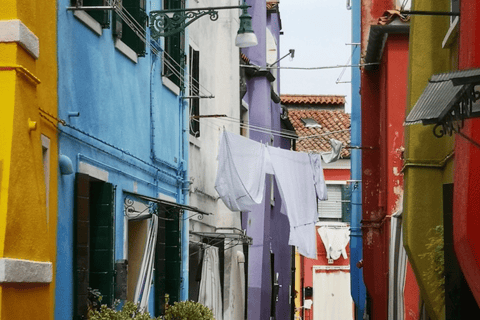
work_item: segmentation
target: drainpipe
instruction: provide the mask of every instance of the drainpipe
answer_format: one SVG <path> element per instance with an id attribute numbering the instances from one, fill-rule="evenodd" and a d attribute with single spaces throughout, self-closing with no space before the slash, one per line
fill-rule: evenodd
<path id="1" fill-rule="evenodd" d="M 358 266 L 363 259 L 363 248 L 361 222 L 362 216 L 362 152 L 361 148 L 351 148 L 351 174 L 352 186 L 351 209 L 351 231 L 350 252 L 351 294 L 355 304 L 355 319 L 363 319 L 365 304 L 366 291 L 363 279 L 363 270 Z M 360 85 L 361 72 L 360 68 L 352 68 L 351 91 L 352 100 L 351 121 L 351 145 L 361 147 L 362 138 L 361 133 L 362 122 L 361 115 L 361 108 Z M 352 65 L 360 65 L 361 45 L 361 0 L 353 0 L 350 2 L 352 13 L 352 52 Z"/>

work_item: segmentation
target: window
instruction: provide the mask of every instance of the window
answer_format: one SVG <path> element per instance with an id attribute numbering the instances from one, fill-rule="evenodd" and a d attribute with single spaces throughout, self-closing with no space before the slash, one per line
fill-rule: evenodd
<path id="1" fill-rule="evenodd" d="M 102 28 L 110 28 L 109 11 L 107 10 L 85 10 L 86 13 L 91 16 L 94 20 L 98 22 Z M 109 6 L 109 0 L 71 0 L 71 5 L 74 6 L 92 7 L 95 6 Z"/>
<path id="2" fill-rule="evenodd" d="M 111 306 L 114 300 L 114 280 L 115 274 L 114 257 L 114 188 L 112 184 L 94 178 L 82 173 L 77 173 L 75 188 L 75 211 L 74 215 L 75 227 L 74 243 L 75 253 L 74 257 L 75 309 L 75 319 L 86 317 L 89 295 L 89 288 L 99 291 L 102 297 L 101 303 Z"/>
<path id="3" fill-rule="evenodd" d="M 113 13 L 113 35 L 118 39 L 119 39 L 134 51 L 138 55 L 136 56 L 144 57 L 146 53 L 146 47 L 143 30 L 146 30 L 147 25 L 146 0 L 119 0 L 119 7 L 122 13 Z"/>
<path id="4" fill-rule="evenodd" d="M 322 127 L 315 119 L 311 118 L 303 118 L 301 119 L 305 127 L 310 128 L 320 128 Z"/>
<path id="5" fill-rule="evenodd" d="M 180 32 L 172 35 L 165 38 L 164 58 L 163 63 L 163 76 L 167 78 L 172 82 L 178 87 L 181 87 L 182 83 L 183 76 L 184 56 L 185 49 L 184 45 L 185 41 L 184 36 L 185 35 L 184 30 Z M 185 0 L 164 0 L 164 9 L 185 9 Z"/>
<path id="6" fill-rule="evenodd" d="M 324 201 L 318 201 L 318 210 L 320 219 L 332 219 L 338 221 L 346 222 L 350 223 L 350 215 L 351 209 L 350 202 L 351 194 L 349 185 L 339 184 L 327 184 L 328 200 Z"/>
<path id="7" fill-rule="evenodd" d="M 190 45 L 189 56 L 189 78 L 190 94 L 188 94 L 192 97 L 190 100 L 190 116 L 192 117 L 190 121 L 190 134 L 196 137 L 200 137 L 200 110 L 199 87 L 200 86 L 199 79 L 199 51 L 195 50 Z"/>
<path id="8" fill-rule="evenodd" d="M 49 222 L 49 193 L 50 171 L 50 140 L 47 136 L 41 135 L 42 147 L 42 157 L 43 161 L 44 177 L 45 182 L 46 198 L 46 215 L 47 225 Z"/>

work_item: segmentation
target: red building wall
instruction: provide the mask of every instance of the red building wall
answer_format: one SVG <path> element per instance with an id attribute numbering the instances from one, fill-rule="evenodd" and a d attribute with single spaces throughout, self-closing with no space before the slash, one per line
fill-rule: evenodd
<path id="1" fill-rule="evenodd" d="M 369 149 L 364 149 L 362 156 L 363 171 L 362 175 L 363 215 L 362 223 L 363 233 L 363 251 L 364 259 L 363 270 L 364 280 L 370 300 L 371 312 L 372 319 L 387 319 L 388 309 L 388 262 L 390 231 L 390 216 L 398 210 L 403 192 L 403 179 L 401 174 L 403 145 L 403 125 L 405 114 L 407 87 L 408 53 L 408 36 L 390 34 L 384 47 L 381 63 L 376 71 L 362 71 L 362 146 Z M 383 10 L 387 7 L 384 3 Z"/>
<path id="2" fill-rule="evenodd" d="M 454 192 L 454 210 L 453 214 L 454 242 L 456 254 L 465 277 L 478 304 L 480 305 L 480 222 L 479 214 L 480 208 L 480 148 L 456 134 L 455 149 Z M 480 29 L 480 3 L 474 0 L 462 0 L 460 10 L 459 53 L 459 69 L 480 68 Z M 478 143 L 480 143 L 480 118 L 465 121 L 465 126 L 461 132 Z"/>
<path id="3" fill-rule="evenodd" d="M 311 259 L 301 256 L 301 264 L 303 265 L 301 277 L 305 287 L 313 287 L 313 270 L 314 266 L 350 266 L 350 250 L 349 245 L 346 246 L 346 250 L 348 258 L 344 259 L 342 255 L 336 261 L 335 259 L 333 264 L 329 264 L 326 256 L 326 252 L 325 247 L 321 238 L 317 231 L 316 235 L 317 239 L 317 259 Z M 313 305 L 311 309 L 305 309 L 304 320 L 313 319 Z M 333 272 L 346 272 L 337 270 Z M 317 230 L 320 229 L 317 226 Z"/>

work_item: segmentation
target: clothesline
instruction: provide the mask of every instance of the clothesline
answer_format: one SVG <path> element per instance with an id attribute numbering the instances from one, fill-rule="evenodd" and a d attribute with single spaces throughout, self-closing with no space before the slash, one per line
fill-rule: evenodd
<path id="1" fill-rule="evenodd" d="M 305 136 L 297 137 L 295 131 L 289 131 L 293 134 L 285 134 L 280 131 L 271 129 L 267 127 L 265 127 L 243 123 L 238 119 L 230 117 L 223 117 L 219 118 L 203 118 L 203 120 L 210 120 L 206 122 L 225 121 L 232 122 L 240 125 L 240 128 L 244 128 L 253 131 L 257 132 L 270 134 L 284 138 L 300 140 L 312 138 L 323 138 L 326 136 L 332 135 L 343 132 L 350 131 L 350 129 L 346 129 L 335 131 L 328 132 L 321 134 L 317 135 Z M 216 129 L 224 127 L 224 125 L 213 123 L 212 124 Z M 199 119 L 191 119 L 195 121 L 199 121 Z"/>

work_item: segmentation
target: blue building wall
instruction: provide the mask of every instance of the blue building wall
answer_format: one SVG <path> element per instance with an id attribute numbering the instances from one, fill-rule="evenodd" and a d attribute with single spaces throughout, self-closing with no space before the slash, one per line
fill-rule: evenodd
<path id="1" fill-rule="evenodd" d="M 352 206 L 350 251 L 351 257 L 350 261 L 351 265 L 350 269 L 351 277 L 351 292 L 356 308 L 356 319 L 363 319 L 363 315 L 365 307 L 366 291 L 363 281 L 363 269 L 357 268 L 357 263 L 363 259 L 363 253 L 361 222 L 362 216 L 362 196 L 361 192 L 362 188 L 361 182 L 362 176 L 362 149 L 351 148 L 351 177 L 353 185 L 351 201 Z M 361 105 L 360 88 L 361 68 L 352 68 L 351 83 L 352 106 L 351 117 L 351 145 L 357 147 L 361 147 Z M 355 43 L 352 47 L 352 65 L 360 65 L 361 45 L 361 0 L 352 0 L 352 43 Z"/>
<path id="2" fill-rule="evenodd" d="M 182 189 L 187 172 L 188 155 L 187 104 L 163 85 L 161 77 L 161 59 L 153 55 L 147 46 L 147 55 L 135 63 L 115 48 L 111 29 L 103 29 L 101 37 L 93 32 L 70 11 L 65 10 L 70 4 L 70 0 L 58 0 L 58 86 L 59 118 L 66 120 L 68 126 L 60 126 L 59 141 L 59 153 L 68 156 L 73 162 L 74 172 L 78 172 L 80 162 L 88 164 L 108 173 L 108 182 L 116 186 L 115 195 L 115 261 L 124 257 L 124 190 L 154 197 L 161 193 L 175 199 L 179 203 L 185 203 L 186 197 Z M 55 319 L 72 319 L 74 300 L 73 291 L 74 213 L 74 175 L 59 176 L 58 187 L 58 217 L 56 286 L 55 301 Z M 80 112 L 79 117 L 69 117 L 69 112 Z M 150 12 L 150 4 L 148 0 L 146 12 Z M 149 310 L 153 310 L 153 300 L 151 299 Z M 188 291 L 188 287 L 182 289 L 181 295 Z M 156 1 L 157 10 L 161 3 Z"/>

